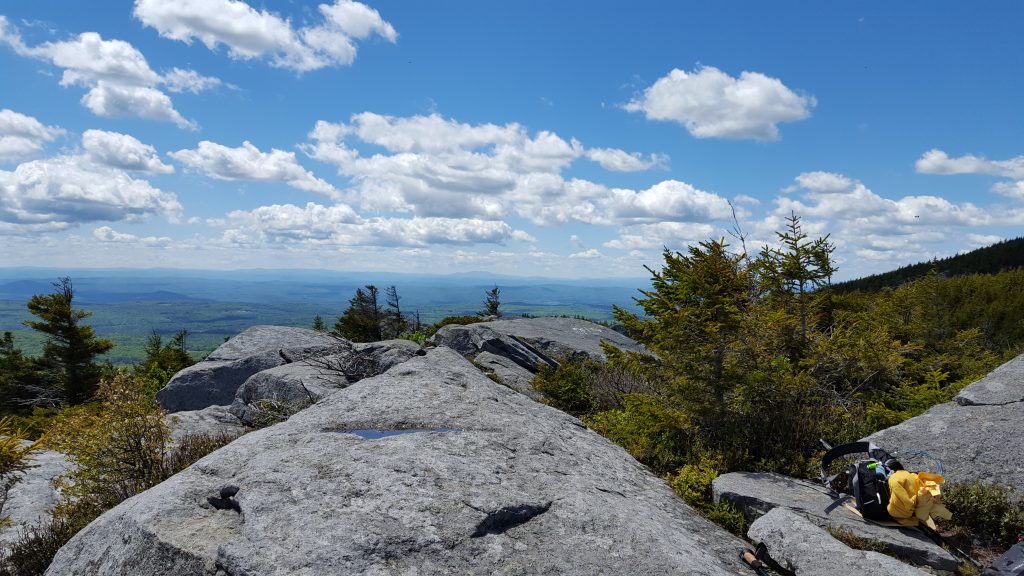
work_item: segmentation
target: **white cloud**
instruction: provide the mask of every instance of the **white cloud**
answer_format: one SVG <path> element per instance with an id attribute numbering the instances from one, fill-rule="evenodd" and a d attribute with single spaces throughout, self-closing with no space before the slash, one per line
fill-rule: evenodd
<path id="1" fill-rule="evenodd" d="M 608 214 L 614 221 L 638 223 L 658 221 L 676 221 L 703 222 L 731 218 L 731 208 L 726 200 L 718 195 L 700 190 L 687 183 L 668 179 L 642 191 L 636 191 L 624 189 L 613 189 L 608 198 L 601 200 Z"/>
<path id="2" fill-rule="evenodd" d="M 991 161 L 979 156 L 967 155 L 951 159 L 944 151 L 933 149 L 924 153 L 914 166 L 918 173 L 945 175 L 962 174 L 983 174 L 1000 176 L 1017 179 L 1024 179 L 1024 156 L 1018 156 L 1008 160 L 996 161 Z"/>
<path id="3" fill-rule="evenodd" d="M 1002 195 L 1013 199 L 1024 200 L 1024 179 L 1012 182 L 1000 182 L 993 185 L 992 190 Z"/>
<path id="4" fill-rule="evenodd" d="M 95 229 L 93 233 L 94 237 L 102 242 L 111 243 L 136 244 L 141 244 L 149 246 L 166 246 L 173 242 L 171 238 L 150 236 L 141 238 L 135 235 L 117 232 L 108 226 L 103 226 Z"/>
<path id="5" fill-rule="evenodd" d="M 283 182 L 295 188 L 332 197 L 337 193 L 334 187 L 325 181 L 316 177 L 297 162 L 294 153 L 276 149 L 265 153 L 246 140 L 240 147 L 232 148 L 208 141 L 201 141 L 195 150 L 185 149 L 169 153 L 174 159 L 200 171 L 213 178 L 230 181 Z"/>
<path id="6" fill-rule="evenodd" d="M 85 152 L 91 160 L 99 164 L 121 169 L 145 172 L 166 174 L 174 172 L 174 168 L 162 162 L 152 146 L 144 144 L 132 136 L 124 134 L 99 130 L 87 130 L 82 137 L 82 144 Z"/>
<path id="7" fill-rule="evenodd" d="M 1002 241 L 1003 237 L 996 235 L 987 235 L 970 233 L 966 237 L 969 243 L 973 247 L 982 247 L 991 245 Z"/>
<path id="8" fill-rule="evenodd" d="M 194 92 L 212 87 L 220 81 L 176 68 L 165 78 L 152 70 L 142 53 L 129 43 L 121 40 L 104 40 L 97 32 L 85 32 L 72 39 L 58 42 L 47 42 L 33 46 L 26 45 L 16 30 L 4 17 L 0 15 L 0 42 L 6 43 L 19 55 L 49 62 L 64 70 L 59 84 L 66 87 L 77 86 L 86 88 L 87 92 L 80 102 L 100 117 L 133 117 L 172 122 L 182 128 L 197 129 L 196 124 L 182 116 L 174 107 L 170 98 L 156 86 L 166 83 L 171 90 L 186 89 Z"/>
<path id="9" fill-rule="evenodd" d="M 651 224 L 643 224 L 625 227 L 619 230 L 619 238 L 604 243 L 604 247 L 622 250 L 660 250 L 666 247 L 677 250 L 681 250 L 686 246 L 712 238 L 716 229 L 714 225 L 703 223 L 659 222 Z"/>
<path id="10" fill-rule="evenodd" d="M 625 105 L 624 109 L 631 112 L 643 112 L 647 119 L 673 121 L 682 125 L 694 136 L 700 138 L 719 138 L 775 140 L 779 137 L 777 124 L 802 120 L 810 116 L 810 109 L 817 103 L 813 97 L 799 95 L 787 87 L 779 80 L 757 72 L 743 71 L 737 79 L 713 67 L 702 67 L 690 73 L 675 69 L 646 89 L 642 95 Z"/>
<path id="11" fill-rule="evenodd" d="M 0 171 L 0 221 L 7 232 L 30 232 L 42 229 L 63 229 L 82 222 L 133 220 L 160 213 L 175 221 L 183 209 L 173 194 L 161 191 L 144 180 L 133 178 L 123 171 L 93 163 L 87 156 L 59 156 L 53 158 L 22 163 L 13 171 Z"/>
<path id="12" fill-rule="evenodd" d="M 597 249 L 590 249 L 584 251 L 573 253 L 569 255 L 569 258 L 576 259 L 594 259 L 604 257 Z"/>
<path id="13" fill-rule="evenodd" d="M 179 93 L 187 91 L 196 94 L 219 87 L 224 84 L 219 78 L 204 76 L 193 70 L 186 70 L 178 68 L 173 68 L 170 72 L 166 73 L 161 80 L 161 83 L 166 86 L 168 90 L 175 93 Z"/>
<path id="14" fill-rule="evenodd" d="M 66 133 L 62 128 L 42 125 L 36 118 L 3 108 L 0 112 L 0 161 L 4 161 L 21 159 L 38 153 L 46 142 L 52 141 Z"/>
<path id="15" fill-rule="evenodd" d="M 540 225 L 552 225 L 575 221 L 597 224 L 614 224 L 620 221 L 697 218 L 702 220 L 730 213 L 726 200 L 679 182 L 670 181 L 643 192 L 622 189 L 612 190 L 601 184 L 579 179 L 565 179 L 562 174 L 575 160 L 593 153 L 575 139 L 566 139 L 544 130 L 532 135 L 520 124 L 465 124 L 433 114 L 426 116 L 396 117 L 365 113 L 353 115 L 349 123 L 318 122 L 309 135 L 311 142 L 301 148 L 313 158 L 336 165 L 340 174 L 348 178 L 351 186 L 344 192 L 347 200 L 366 210 L 406 212 L 425 217 L 500 219 L 514 214 Z M 601 148 L 595 156 L 624 168 L 628 162 L 657 162 L 658 154 L 645 161 L 619 150 Z"/>
<path id="16" fill-rule="evenodd" d="M 604 148 L 588 149 L 584 154 L 590 159 L 598 163 L 607 170 L 623 172 L 642 171 L 657 167 L 662 168 L 667 168 L 668 156 L 663 154 L 651 154 L 645 159 L 641 153 L 629 153 L 619 149 Z"/>
<path id="17" fill-rule="evenodd" d="M 136 0 L 134 14 L 144 25 L 154 28 L 163 37 L 188 43 L 198 40 L 211 50 L 226 46 L 230 57 L 245 60 L 267 58 L 272 66 L 287 68 L 302 72 L 328 67 L 352 64 L 356 55 L 355 40 L 362 40 L 376 35 L 394 44 L 398 36 L 392 25 L 382 19 L 377 11 L 363 4 L 349 0 L 337 0 L 332 4 L 320 4 L 322 20 L 318 25 L 294 29 L 290 21 L 265 10 L 257 10 L 241 0 Z"/>
<path id="18" fill-rule="evenodd" d="M 224 225 L 228 228 L 223 235 L 225 239 L 238 244 L 278 244 L 307 243 L 337 246 L 393 246 L 423 247 L 440 244 L 466 245 L 484 243 L 503 243 L 511 239 L 521 239 L 525 233 L 514 229 L 505 222 L 493 220 L 440 218 L 361 218 L 347 205 L 324 206 L 309 202 L 305 207 L 290 205 L 265 206 L 249 211 L 236 211 L 229 213 Z"/>

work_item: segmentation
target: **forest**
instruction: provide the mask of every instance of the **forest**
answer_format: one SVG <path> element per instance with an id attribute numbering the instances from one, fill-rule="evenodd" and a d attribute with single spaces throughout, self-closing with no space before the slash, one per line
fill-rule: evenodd
<path id="1" fill-rule="evenodd" d="M 686 501 L 724 526 L 741 532 L 742 514 L 710 500 L 710 482 L 719 474 L 732 471 L 770 471 L 815 478 L 821 437 L 835 443 L 856 440 L 952 399 L 956 392 L 1024 350 L 1024 268 L 960 275 L 943 274 L 936 268 L 896 287 L 836 291 L 830 281 L 835 272 L 830 237 L 809 238 L 794 213 L 774 245 L 748 254 L 743 236 L 709 240 L 679 252 L 665 249 L 661 269 L 649 269 L 651 288 L 641 290 L 634 309 L 615 307 L 615 327 L 646 346 L 650 355 L 604 347 L 608 362 L 567 360 L 538 372 L 533 384 L 553 406 L 577 416 L 591 428 L 613 440 L 666 480 Z M 179 370 L 197 361 L 188 351 L 186 328 L 167 339 L 153 333 L 145 345 L 143 359 L 131 367 L 116 367 L 100 358 L 114 345 L 87 325 L 90 312 L 75 307 L 72 279 L 61 278 L 51 294 L 36 294 L 26 304 L 33 319 L 25 323 L 46 340 L 38 357 L 25 354 L 7 332 L 0 342 L 0 510 L 34 452 L 45 447 L 67 453 L 80 467 L 63 481 L 67 498 L 53 513 L 52 523 L 24 535 L 0 570 L 0 574 L 41 574 L 53 553 L 80 528 L 125 498 L 151 487 L 233 438 L 195 437 L 173 445 L 154 395 Z M 404 308 L 395 285 L 381 290 L 371 284 L 358 289 L 331 326 L 319 314 L 306 325 L 358 342 L 400 337 L 423 343 L 431 332 L 444 324 L 473 322 L 503 314 L 499 287 L 487 291 L 476 315 L 446 317 L 430 326 Z M 1014 507 L 1008 494 L 981 487 L 998 508 L 1001 528 L 985 537 L 996 547 L 1024 528 L 1024 506 Z M 983 531 L 990 518 L 982 517 L 970 530 Z"/>

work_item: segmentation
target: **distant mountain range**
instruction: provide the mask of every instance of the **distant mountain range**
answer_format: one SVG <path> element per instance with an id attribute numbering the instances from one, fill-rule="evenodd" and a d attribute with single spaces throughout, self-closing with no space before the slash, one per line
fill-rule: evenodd
<path id="1" fill-rule="evenodd" d="M 956 276 L 974 274 L 993 274 L 1008 270 L 1024 267 L 1024 238 L 1015 238 L 959 255 L 903 267 L 895 270 L 833 285 L 833 289 L 838 292 L 849 292 L 856 291 L 869 292 L 897 286 L 925 276 L 930 270 L 935 269 L 939 274 L 947 276 Z"/>

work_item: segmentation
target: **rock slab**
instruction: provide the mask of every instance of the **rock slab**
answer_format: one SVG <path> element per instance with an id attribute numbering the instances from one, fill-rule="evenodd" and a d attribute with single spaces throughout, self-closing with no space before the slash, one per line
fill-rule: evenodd
<path id="1" fill-rule="evenodd" d="M 801 576 L 862 576 L 866 574 L 883 574 L 887 576 L 924 576 L 925 572 L 877 552 L 856 550 L 844 544 L 816 524 L 809 521 L 804 517 L 785 508 L 777 507 L 755 521 L 748 531 L 748 537 L 754 541 L 764 543 L 773 559 L 783 567 Z"/>
<path id="2" fill-rule="evenodd" d="M 1024 460 L 1021 456 L 1020 438 L 1024 438 L 1024 354 L 998 368 L 984 378 L 964 388 L 953 402 L 936 405 L 922 414 L 866 438 L 895 455 L 909 468 L 917 468 L 942 473 L 948 482 L 968 482 L 979 481 L 1010 486 L 1019 498 L 1024 497 Z M 932 458 L 941 465 L 941 470 L 933 463 Z M 919 457 L 924 452 L 928 458 Z"/>
<path id="3" fill-rule="evenodd" d="M 319 350 L 327 354 L 325 348 L 339 344 L 339 340 L 325 333 L 307 329 L 277 326 L 254 326 L 227 341 L 211 353 L 205 360 L 178 372 L 156 396 L 161 406 L 169 412 L 200 410 L 212 405 L 230 405 L 239 387 L 253 374 L 289 362 L 289 357 L 310 350 Z"/>
<path id="4" fill-rule="evenodd" d="M 95 574 L 230 574 L 234 575 L 395 574 L 666 574 L 740 575 L 746 570 L 736 555 L 745 543 L 699 516 L 629 455 L 567 415 L 492 382 L 453 350 L 440 347 L 331 395 L 280 424 L 247 434 L 163 483 L 116 506 L 84 529 L 59 551 L 46 575 Z"/>
<path id="5" fill-rule="evenodd" d="M 712 486 L 714 500 L 730 502 L 743 512 L 748 521 L 753 521 L 775 508 L 781 507 L 797 512 L 819 526 L 848 531 L 859 538 L 877 541 L 884 549 L 885 553 L 901 558 L 918 565 L 927 565 L 940 570 L 953 572 L 957 567 L 958 561 L 916 529 L 889 527 L 867 522 L 833 499 L 820 484 L 771 473 L 727 473 L 715 479 Z"/>
<path id="6" fill-rule="evenodd" d="M 190 435 L 204 435 L 215 436 L 225 434 L 236 436 L 240 435 L 249 430 L 241 421 L 224 406 L 215 405 L 200 410 L 176 412 L 165 416 L 164 421 L 170 430 L 170 437 L 172 444 L 180 444 L 183 438 Z"/>
<path id="7" fill-rule="evenodd" d="M 542 318 L 522 318 L 498 320 L 485 323 L 487 327 L 501 334 L 514 337 L 528 344 L 548 356 L 576 359 L 586 356 L 595 360 L 604 361 L 605 357 L 600 344 L 604 341 L 624 350 L 638 352 L 645 352 L 645 348 L 630 338 L 605 326 L 584 320 L 571 318 L 540 317 Z"/>
<path id="8" fill-rule="evenodd" d="M 26 471 L 21 480 L 10 490 L 7 501 L 3 509 L 3 516 L 11 519 L 11 525 L 0 532 L 0 556 L 4 547 L 16 541 L 23 529 L 49 521 L 49 512 L 59 501 L 59 494 L 53 485 L 54 480 L 71 469 L 71 465 L 64 454 L 55 451 L 43 450 L 34 455 L 32 462 L 35 466 Z"/>

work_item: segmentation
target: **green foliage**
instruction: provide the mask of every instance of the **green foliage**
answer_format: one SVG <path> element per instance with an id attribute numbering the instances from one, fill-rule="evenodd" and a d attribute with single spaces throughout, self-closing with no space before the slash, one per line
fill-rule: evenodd
<path id="1" fill-rule="evenodd" d="M 137 380 L 144 383 L 145 396 L 152 401 L 156 393 L 165 386 L 173 375 L 196 362 L 187 351 L 188 330 L 180 329 L 170 341 L 165 344 L 161 336 L 154 332 L 148 340 L 145 350 L 146 357 L 134 369 L 134 374 Z"/>
<path id="2" fill-rule="evenodd" d="M 447 316 L 428 328 L 427 337 L 432 336 L 441 328 L 451 324 L 460 325 L 464 325 L 476 323 L 483 321 L 482 317 L 474 315 L 465 315 L 461 316 Z"/>
<path id="3" fill-rule="evenodd" d="M 695 429 L 685 414 L 669 407 L 657 399 L 643 394 L 626 394 L 623 399 L 625 407 L 596 413 L 583 419 L 588 426 L 626 449 L 632 456 L 658 473 L 663 474 L 676 470 L 688 462 L 695 447 Z"/>
<path id="4" fill-rule="evenodd" d="M 492 289 L 487 291 L 483 311 L 479 314 L 482 316 L 488 316 L 501 317 L 500 304 L 500 290 L 496 285 Z"/>
<path id="5" fill-rule="evenodd" d="M 544 394 L 546 403 L 571 414 L 579 416 L 589 413 L 592 409 L 594 404 L 590 392 L 591 371 L 581 364 L 572 362 L 563 362 L 555 368 L 543 363 L 531 382 L 533 387 Z"/>
<path id="6" fill-rule="evenodd" d="M 427 334 L 421 331 L 415 331 L 402 334 L 399 338 L 412 341 L 422 346 L 425 345 L 428 337 Z"/>
<path id="7" fill-rule="evenodd" d="M 830 535 L 851 548 L 858 550 L 862 550 L 876 552 L 884 552 L 887 546 L 879 540 L 872 538 L 866 538 L 858 536 L 849 530 L 842 528 L 834 528 L 830 526 L 827 529 Z"/>
<path id="8" fill-rule="evenodd" d="M 81 325 L 81 321 L 90 316 L 89 312 L 72 308 L 74 293 L 70 278 L 65 277 L 55 284 L 56 292 L 48 295 L 35 295 L 27 303 L 29 312 L 40 319 L 36 321 L 24 321 L 25 325 L 48 336 L 41 361 L 42 369 L 50 394 L 38 398 L 38 404 L 68 403 L 74 405 L 88 401 L 95 391 L 101 376 L 101 367 L 95 363 L 96 357 L 112 349 L 113 343 L 108 340 L 97 338 L 91 326 Z"/>
<path id="9" fill-rule="evenodd" d="M 23 473 L 34 466 L 31 462 L 33 455 L 41 449 L 39 442 L 27 442 L 23 431 L 16 427 L 12 418 L 3 416 L 0 420 L 0 532 L 4 529 L 10 520 L 3 515 L 3 509 L 7 501 L 9 492 L 22 479 Z"/>
<path id="10" fill-rule="evenodd" d="M 313 330 L 326 333 L 327 329 L 322 317 L 318 313 L 314 318 L 311 327 Z"/>
<path id="11" fill-rule="evenodd" d="M 16 540 L 8 545 L 5 556 L 0 559 L 0 573 L 4 576 L 43 576 L 56 554 L 85 524 L 79 521 L 62 518 L 51 518 L 47 523 L 29 526 Z"/>
<path id="12" fill-rule="evenodd" d="M 382 328 L 383 312 L 378 301 L 378 288 L 373 285 L 368 285 L 364 288 L 358 288 L 354 296 L 349 302 L 349 307 L 338 319 L 331 332 L 336 335 L 354 342 L 375 342 L 383 339 Z"/>
<path id="13" fill-rule="evenodd" d="M 977 482 L 952 484 L 943 487 L 942 494 L 943 503 L 952 514 L 952 519 L 945 523 L 954 528 L 960 528 L 979 539 L 983 545 L 995 546 L 1003 550 L 1013 545 L 1019 536 L 1024 536 L 1024 500 L 1016 499 L 1014 493 L 1003 486 Z"/>
<path id="14" fill-rule="evenodd" d="M 723 467 L 722 462 L 718 459 L 701 454 L 694 463 L 684 465 L 675 475 L 669 476 L 668 481 L 673 490 L 689 504 L 699 510 L 706 511 L 713 505 L 712 482 L 720 473 Z"/>

